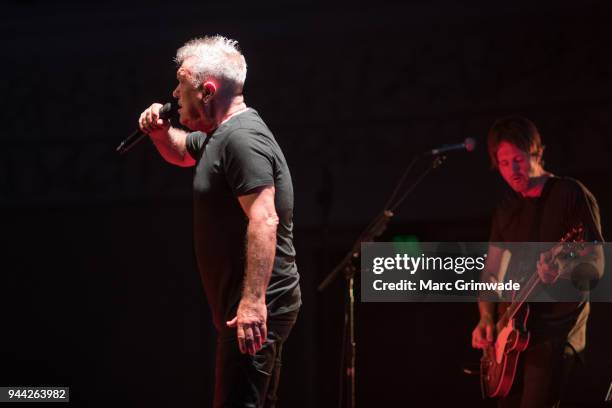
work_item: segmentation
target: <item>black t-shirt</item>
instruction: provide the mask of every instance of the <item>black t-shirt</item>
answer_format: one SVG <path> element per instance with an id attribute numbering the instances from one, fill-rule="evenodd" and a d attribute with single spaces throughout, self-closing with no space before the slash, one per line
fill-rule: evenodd
<path id="1" fill-rule="evenodd" d="M 584 238 L 586 242 L 598 241 L 603 243 L 598 205 L 594 197 L 585 186 L 578 181 L 570 178 L 551 177 L 545 184 L 541 196 L 536 198 L 525 198 L 514 192 L 509 193 L 499 204 L 492 219 L 490 242 L 558 242 L 567 232 L 581 224 L 584 228 Z M 530 303 L 530 315 L 528 321 L 528 327 L 534 340 L 564 336 L 577 351 L 584 349 L 586 324 L 589 311 L 589 302 L 551 302 L 549 303 Z M 525 265 L 517 265 L 530 259 L 534 274 L 538 253 L 512 256 L 506 273 L 505 280 L 521 278 L 517 273 Z M 560 279 L 547 289 L 554 295 L 554 290 L 565 290 L 564 286 L 572 283 L 564 279 Z M 504 244 L 497 244 L 503 248 Z"/>
<path id="2" fill-rule="evenodd" d="M 284 156 L 273 135 L 255 110 L 249 108 L 222 124 L 211 134 L 195 132 L 188 135 L 186 141 L 187 150 L 196 161 L 193 183 L 195 253 L 204 288 L 212 313 L 215 325 L 219 331 L 227 330 L 225 322 L 235 315 L 241 296 L 245 271 L 246 231 L 248 220 L 237 198 L 261 187 L 275 186 L 275 206 L 278 217 L 276 252 L 272 273 L 266 294 L 266 301 L 270 317 L 298 309 L 301 305 L 299 282 L 293 243 L 293 190 L 291 176 Z"/>

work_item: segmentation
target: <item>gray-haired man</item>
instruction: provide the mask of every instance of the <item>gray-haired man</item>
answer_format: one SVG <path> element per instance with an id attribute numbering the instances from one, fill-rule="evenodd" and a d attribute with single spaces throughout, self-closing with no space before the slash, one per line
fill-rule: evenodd
<path id="1" fill-rule="evenodd" d="M 246 62 L 235 41 L 219 36 L 192 39 L 176 52 L 178 84 L 173 93 L 179 104 L 180 123 L 195 131 L 190 133 L 171 127 L 169 122 L 159 119 L 160 104 L 154 104 L 142 113 L 139 122 L 140 128 L 149 134 L 161 155 L 170 163 L 185 167 L 195 166 L 194 181 L 194 214 L 195 250 L 202 281 L 218 333 L 214 407 L 251 407 L 274 406 L 279 375 L 282 346 L 295 322 L 301 303 L 299 280 L 292 241 L 293 191 L 290 173 L 283 154 L 272 134 L 256 111 L 246 106 L 242 92 L 246 74 Z"/>

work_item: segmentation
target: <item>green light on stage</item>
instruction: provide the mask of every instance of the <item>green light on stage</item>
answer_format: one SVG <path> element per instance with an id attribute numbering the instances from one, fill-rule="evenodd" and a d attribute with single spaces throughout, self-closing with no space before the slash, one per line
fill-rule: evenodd
<path id="1" fill-rule="evenodd" d="M 410 256 L 420 256 L 421 252 L 421 248 L 419 239 L 416 235 L 408 234 L 403 235 L 397 235 L 393 236 L 392 241 L 394 244 L 394 250 L 399 254 L 406 254 Z"/>
<path id="2" fill-rule="evenodd" d="M 419 240 L 417 236 L 412 234 L 406 234 L 404 235 L 397 235 L 393 236 L 392 241 L 393 242 L 419 242 Z"/>

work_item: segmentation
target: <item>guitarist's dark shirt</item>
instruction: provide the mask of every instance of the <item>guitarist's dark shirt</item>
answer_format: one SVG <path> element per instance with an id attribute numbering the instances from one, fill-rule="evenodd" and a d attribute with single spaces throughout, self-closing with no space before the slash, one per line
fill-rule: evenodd
<path id="1" fill-rule="evenodd" d="M 595 198 L 585 186 L 578 181 L 570 178 L 551 177 L 546 183 L 539 198 L 525 198 L 512 191 L 500 202 L 493 216 L 490 241 L 498 243 L 511 242 L 557 242 L 569 231 L 580 224 L 584 225 L 585 241 L 590 242 L 596 241 L 603 242 L 598 205 Z M 531 334 L 533 343 L 543 340 L 565 336 L 576 351 L 581 351 L 585 345 L 586 322 L 589 312 L 589 302 L 566 302 L 530 303 L 530 314 L 528 322 L 528 328 Z M 519 272 L 528 256 L 517 256 L 513 254 L 504 280 L 517 279 Z M 553 291 L 572 283 L 560 279 L 548 289 Z M 534 272 L 538 253 L 531 255 L 531 271 Z"/>

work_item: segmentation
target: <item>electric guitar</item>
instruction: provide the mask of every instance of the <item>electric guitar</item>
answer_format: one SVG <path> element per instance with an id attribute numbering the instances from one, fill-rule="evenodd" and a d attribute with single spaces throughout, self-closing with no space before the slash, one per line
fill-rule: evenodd
<path id="1" fill-rule="evenodd" d="M 480 372 L 482 395 L 493 398 L 506 396 L 510 390 L 514 380 L 519 356 L 527 347 L 530 339 L 530 335 L 526 328 L 529 312 L 529 304 L 525 301 L 541 281 L 538 274 L 534 273 L 530 278 L 513 297 L 512 303 L 499 303 L 498 308 L 498 322 L 497 327 L 504 327 L 497 334 L 494 344 L 484 349 L 480 364 Z M 553 259 L 574 251 L 572 243 L 579 243 L 584 242 L 584 228 L 582 223 L 565 234 L 558 244 L 549 251 L 553 255 Z"/>

